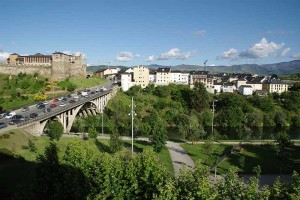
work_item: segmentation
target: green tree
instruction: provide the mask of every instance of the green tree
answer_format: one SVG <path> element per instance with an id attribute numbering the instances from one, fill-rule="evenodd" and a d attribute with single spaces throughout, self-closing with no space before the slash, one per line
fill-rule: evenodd
<path id="1" fill-rule="evenodd" d="M 121 150 L 123 146 L 123 143 L 121 139 L 119 134 L 116 132 L 115 132 L 111 134 L 110 137 L 109 146 L 110 144 L 110 152 L 115 153 Z"/>
<path id="2" fill-rule="evenodd" d="M 89 128 L 88 131 L 88 136 L 91 138 L 96 139 L 98 135 L 98 133 L 95 128 L 95 126 L 94 128 L 93 126 Z"/>
<path id="3" fill-rule="evenodd" d="M 72 84 L 70 84 L 67 88 L 68 93 L 69 92 L 73 92 L 76 88 L 76 85 Z"/>
<path id="4" fill-rule="evenodd" d="M 47 126 L 47 130 L 48 128 L 47 132 L 48 136 L 53 140 L 59 140 L 61 137 L 63 133 L 63 128 L 62 124 L 56 121 L 50 121 L 48 125 Z"/>
<path id="5" fill-rule="evenodd" d="M 193 91 L 192 91 L 190 99 L 191 100 L 191 104 L 192 108 L 200 112 L 204 109 L 209 107 L 209 95 L 205 88 L 204 84 L 200 82 L 196 82 L 194 85 Z"/>

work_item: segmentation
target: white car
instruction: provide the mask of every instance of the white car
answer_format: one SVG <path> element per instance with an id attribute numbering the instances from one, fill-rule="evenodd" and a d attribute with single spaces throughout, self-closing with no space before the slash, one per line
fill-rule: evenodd
<path id="1" fill-rule="evenodd" d="M 63 100 L 63 97 L 59 97 L 58 100 L 61 101 Z"/>
<path id="2" fill-rule="evenodd" d="M 65 103 L 61 103 L 59 106 L 63 107 L 67 105 Z"/>
<path id="3" fill-rule="evenodd" d="M 72 97 L 75 99 L 79 99 L 79 97 L 80 96 L 76 95 Z"/>
<path id="4" fill-rule="evenodd" d="M 10 119 L 15 115 L 17 114 L 14 112 L 10 112 L 9 114 L 4 117 L 4 118 L 9 119 Z"/>
<path id="5" fill-rule="evenodd" d="M 49 101 L 44 101 L 43 104 L 45 105 L 49 104 Z"/>
<path id="6" fill-rule="evenodd" d="M 103 88 L 102 86 L 101 91 L 107 91 L 107 90 L 104 86 Z"/>

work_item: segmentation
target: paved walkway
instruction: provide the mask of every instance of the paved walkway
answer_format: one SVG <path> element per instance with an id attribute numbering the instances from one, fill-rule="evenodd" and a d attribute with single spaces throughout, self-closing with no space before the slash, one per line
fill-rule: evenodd
<path id="1" fill-rule="evenodd" d="M 183 166 L 185 166 L 190 169 L 193 169 L 195 165 L 193 161 L 190 157 L 180 145 L 180 143 L 170 142 L 172 141 L 167 141 L 167 143 L 166 145 L 169 151 L 174 169 L 176 177 L 179 173 L 179 169 Z"/>

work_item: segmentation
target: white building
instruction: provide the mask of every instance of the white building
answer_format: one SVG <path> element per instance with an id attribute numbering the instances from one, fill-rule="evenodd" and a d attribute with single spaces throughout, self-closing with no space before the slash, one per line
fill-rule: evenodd
<path id="1" fill-rule="evenodd" d="M 121 86 L 123 91 L 127 91 L 128 90 L 134 85 L 136 84 L 133 81 L 133 74 L 131 73 L 124 73 L 122 74 L 121 75 Z"/>
<path id="2" fill-rule="evenodd" d="M 239 88 L 239 93 L 243 95 L 252 95 L 253 94 L 253 90 L 251 86 L 247 85 L 241 85 Z"/>
<path id="3" fill-rule="evenodd" d="M 180 84 L 188 85 L 189 83 L 189 73 L 187 72 L 176 71 L 172 71 L 170 74 L 170 81 L 171 83 Z"/>
<path id="4" fill-rule="evenodd" d="M 149 78 L 149 83 L 155 84 L 156 80 L 156 74 L 155 73 L 151 73 L 150 71 Z"/>
<path id="5" fill-rule="evenodd" d="M 224 83 L 222 87 L 222 91 L 225 92 L 229 93 L 233 93 L 236 89 L 235 85 L 234 85 L 230 83 Z"/>
<path id="6" fill-rule="evenodd" d="M 104 71 L 104 76 L 107 75 L 116 75 L 120 70 L 120 68 L 110 68 L 105 70 Z"/>
<path id="7" fill-rule="evenodd" d="M 169 68 L 158 68 L 156 75 L 156 85 L 168 85 L 170 82 L 171 76 L 170 78 L 171 69 Z"/>

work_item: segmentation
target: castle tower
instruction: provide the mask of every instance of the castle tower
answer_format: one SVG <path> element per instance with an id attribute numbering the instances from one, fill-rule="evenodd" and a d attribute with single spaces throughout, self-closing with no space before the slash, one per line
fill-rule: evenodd
<path id="1" fill-rule="evenodd" d="M 60 52 L 56 52 L 52 54 L 52 70 L 51 72 L 52 78 L 57 79 L 62 79 L 68 77 L 70 77 L 70 62 L 71 56 Z"/>

